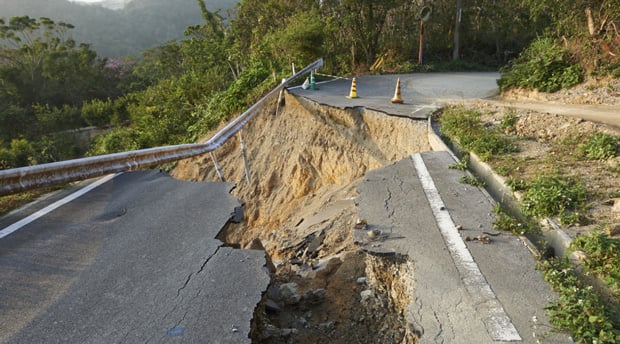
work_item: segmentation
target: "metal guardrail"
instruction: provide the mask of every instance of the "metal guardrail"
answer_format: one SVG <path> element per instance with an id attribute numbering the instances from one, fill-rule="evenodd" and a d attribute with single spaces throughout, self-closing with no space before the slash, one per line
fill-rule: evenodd
<path id="1" fill-rule="evenodd" d="M 323 60 L 319 59 L 301 70 L 276 87 L 242 114 L 232 121 L 205 143 L 197 144 L 189 144 L 160 147 L 139 150 L 51 163 L 5 170 L 0 170 L 0 195 L 15 193 L 40 187 L 54 185 L 96 177 L 117 172 L 137 170 L 156 165 L 184 159 L 214 151 L 234 135 L 253 118 L 264 105 L 270 101 L 293 80 L 313 70 L 323 66 Z"/>

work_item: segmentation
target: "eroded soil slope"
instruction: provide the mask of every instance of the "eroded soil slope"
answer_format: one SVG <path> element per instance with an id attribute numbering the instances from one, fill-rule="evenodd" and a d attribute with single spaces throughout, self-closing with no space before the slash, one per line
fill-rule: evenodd
<path id="1" fill-rule="evenodd" d="M 275 116 L 275 104 L 258 114 L 242 132 L 247 152 L 251 183 L 246 182 L 243 160 L 239 140 L 231 140 L 215 153 L 227 181 L 237 183 L 234 195 L 245 201 L 245 220 L 247 227 L 230 240 L 244 246 L 258 237 L 269 251 L 273 247 L 269 240 L 275 230 L 287 225 L 295 224 L 307 215 L 299 212 L 311 214 L 314 210 L 313 200 L 318 200 L 320 205 L 327 203 L 331 193 L 363 176 L 366 171 L 384 166 L 417 152 L 430 150 L 426 133 L 426 122 L 387 116 L 383 114 L 361 109 L 339 109 L 321 106 L 307 100 L 286 95 L 286 105 Z M 210 156 L 206 156 L 181 162 L 173 174 L 177 178 L 196 181 L 219 180 Z M 342 200 L 353 197 L 351 193 Z"/>
<path id="2" fill-rule="evenodd" d="M 265 248 L 272 261 L 272 283 L 255 315 L 252 337 L 254 343 L 416 343 L 417 339 L 405 320 L 405 311 L 412 295 L 413 273 L 410 262 L 404 257 L 379 258 L 370 256 L 358 250 L 351 238 L 351 231 L 357 219 L 355 182 L 369 170 L 384 166 L 417 152 L 430 150 L 426 132 L 426 122 L 394 117 L 361 109 L 339 109 L 321 106 L 307 100 L 286 95 L 286 105 L 275 115 L 275 104 L 256 116 L 242 132 L 250 173 L 250 184 L 246 180 L 240 140 L 232 139 L 215 153 L 226 180 L 238 184 L 233 194 L 245 202 L 245 214 L 243 223 L 230 226 L 222 235 L 222 241 L 247 248 Z M 210 155 L 180 163 L 173 175 L 178 178 L 197 181 L 219 179 Z"/>

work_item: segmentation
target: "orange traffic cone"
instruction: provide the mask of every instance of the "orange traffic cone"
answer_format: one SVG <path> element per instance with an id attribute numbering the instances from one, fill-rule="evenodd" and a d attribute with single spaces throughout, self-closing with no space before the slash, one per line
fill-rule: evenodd
<path id="1" fill-rule="evenodd" d="M 400 79 L 399 77 L 397 80 L 397 82 L 394 96 L 391 100 L 392 103 L 399 104 L 403 104 L 404 102 L 401 96 Z"/>
<path id="2" fill-rule="evenodd" d="M 351 99 L 355 98 L 358 98 L 357 93 L 356 79 L 354 78 L 353 77 L 352 82 L 349 96 L 346 97 Z"/>

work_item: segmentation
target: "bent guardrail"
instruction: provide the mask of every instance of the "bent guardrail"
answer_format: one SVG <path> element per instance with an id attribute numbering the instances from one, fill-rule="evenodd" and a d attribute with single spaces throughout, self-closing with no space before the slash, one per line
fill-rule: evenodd
<path id="1" fill-rule="evenodd" d="M 0 170 L 0 195 L 15 193 L 40 187 L 54 185 L 101 176 L 107 174 L 140 169 L 183 159 L 211 152 L 218 148 L 251 120 L 262 107 L 270 101 L 293 80 L 313 70 L 323 66 L 323 60 L 319 59 L 293 75 L 275 88 L 204 143 L 198 144 L 187 144 L 152 148 L 85 158 L 4 170 Z"/>

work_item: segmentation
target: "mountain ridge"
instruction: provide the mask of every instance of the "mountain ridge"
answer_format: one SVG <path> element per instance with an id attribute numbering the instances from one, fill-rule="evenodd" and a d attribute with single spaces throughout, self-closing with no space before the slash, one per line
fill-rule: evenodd
<path id="1" fill-rule="evenodd" d="M 114 58 L 130 55 L 137 56 L 143 50 L 157 46 L 167 42 L 183 38 L 185 29 L 189 26 L 201 24 L 203 20 L 196 0 L 177 0 L 172 3 L 168 0 L 101 0 L 109 5 L 115 3 L 126 2 L 126 6 L 116 10 L 104 7 L 100 3 L 94 4 L 78 3 L 67 0 L 3 0 L 0 4 L 0 12 L 5 19 L 16 16 L 26 15 L 37 18 L 42 17 L 47 17 L 55 21 L 63 21 L 74 25 L 76 27 L 69 33 L 77 42 L 89 44 L 100 56 Z M 233 8 L 236 0 L 212 0 L 206 2 L 207 9 L 211 11 L 221 10 L 225 11 Z"/>

